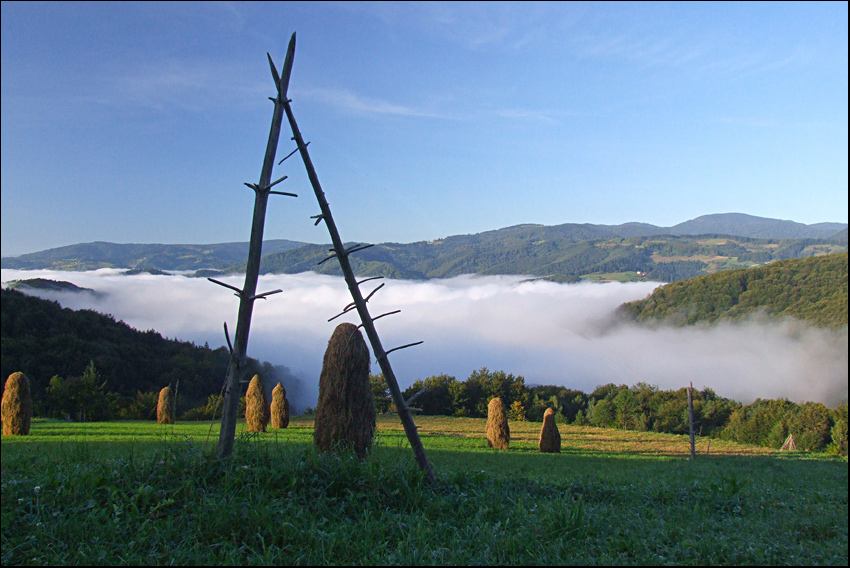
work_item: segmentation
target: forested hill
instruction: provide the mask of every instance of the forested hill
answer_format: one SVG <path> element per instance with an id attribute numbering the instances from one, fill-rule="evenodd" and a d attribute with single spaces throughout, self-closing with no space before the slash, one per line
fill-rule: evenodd
<path id="1" fill-rule="evenodd" d="M 48 385 L 54 376 L 77 383 L 92 361 L 99 375 L 92 397 L 100 395 L 107 398 L 112 414 L 117 414 L 117 409 L 130 405 L 138 393 L 158 393 L 161 388 L 179 382 L 178 404 L 181 412 L 205 401 L 210 394 L 219 394 L 229 361 L 229 352 L 224 346 L 216 349 L 163 338 L 156 330 L 138 331 L 112 317 L 88 310 L 76 311 L 61 307 L 58 303 L 26 295 L 17 290 L 0 290 L 2 311 L 0 376 L 4 378 L 20 370 L 29 377 L 37 415 L 48 414 Z M 253 372 L 263 371 L 265 377 L 273 378 L 274 371 L 269 364 L 261 366 L 255 359 L 248 359 Z M 90 420 L 98 418 L 89 411 Z"/>
<path id="2" fill-rule="evenodd" d="M 706 321 L 710 322 L 739 319 L 759 311 L 778 317 L 788 316 L 808 321 L 818 326 L 839 327 L 848 325 L 848 252 L 776 262 L 762 267 L 727 271 L 668 284 L 657 289 L 647 299 L 623 304 L 619 310 L 627 317 L 639 321 L 665 320 L 680 325 Z"/>
<path id="3" fill-rule="evenodd" d="M 669 282 L 736 268 L 748 268 L 776 260 L 847 251 L 847 245 L 816 239 L 759 239 L 718 235 L 683 236 L 665 235 L 660 236 L 604 237 L 577 239 L 575 232 L 559 227 L 521 226 L 489 233 L 451 237 L 435 241 L 406 244 L 384 243 L 353 254 L 349 259 L 358 275 L 411 279 L 447 278 L 465 274 L 494 275 L 498 274 L 531 275 L 561 282 L 576 282 L 580 280 L 653 280 Z M 261 267 L 262 273 L 296 273 L 308 271 L 339 275 L 340 270 L 337 262 L 318 263 L 328 256 L 328 246 L 311 245 L 263 257 Z M 227 268 L 227 272 L 244 272 L 244 262 Z"/>
<path id="4" fill-rule="evenodd" d="M 383 276 L 412 279 L 443 278 L 466 274 L 513 274 L 538 276 L 569 283 L 582 278 L 632 280 L 643 278 L 672 281 L 733 268 L 749 267 L 771 261 L 847 250 L 846 223 L 805 224 L 734 213 L 702 216 L 667 228 L 636 222 L 618 225 L 566 224 L 551 226 L 528 224 L 468 235 L 460 235 L 406 244 L 382 243 L 351 256 L 356 272 L 365 276 Z M 34 269 L 87 270 L 106 267 L 157 270 L 194 270 L 198 276 L 244 271 L 249 243 L 230 243 L 210 245 L 117 244 L 99 242 L 68 246 L 1 260 L 3 269 Z M 267 273 L 294 273 L 308 271 L 339 274 L 336 262 L 316 264 L 327 256 L 329 246 L 278 240 L 264 241 L 261 269 Z"/>
<path id="5" fill-rule="evenodd" d="M 165 244 L 120 244 L 105 242 L 93 242 L 66 246 L 18 256 L 2 258 L 2 267 L 10 269 L 45 269 L 79 271 L 103 268 L 117 268 L 183 271 L 225 267 L 245 260 L 248 254 L 249 242 L 241 242 L 199 245 Z M 274 253 L 302 246 L 307 243 L 281 239 L 263 241 L 263 253 Z"/>

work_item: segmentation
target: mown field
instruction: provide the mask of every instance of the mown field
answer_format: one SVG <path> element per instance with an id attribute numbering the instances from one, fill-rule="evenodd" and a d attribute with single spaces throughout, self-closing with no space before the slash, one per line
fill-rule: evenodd
<path id="1" fill-rule="evenodd" d="M 537 453 L 538 423 L 512 422 L 511 450 L 499 452 L 486 447 L 484 419 L 417 417 L 420 434 L 439 481 L 431 487 L 416 466 L 396 415 L 380 416 L 375 448 L 367 460 L 317 453 L 312 446 L 312 417 L 295 417 L 289 429 L 256 435 L 239 430 L 233 458 L 224 462 L 213 457 L 218 425 L 188 422 L 166 427 L 149 422 L 73 423 L 36 420 L 28 437 L 2 437 L 2 564 L 16 564 L 505 564 L 813 564 L 846 565 L 848 561 L 848 467 L 846 458 L 775 451 L 714 440 L 698 440 L 696 460 L 690 461 L 687 437 L 561 425 L 562 454 Z"/>

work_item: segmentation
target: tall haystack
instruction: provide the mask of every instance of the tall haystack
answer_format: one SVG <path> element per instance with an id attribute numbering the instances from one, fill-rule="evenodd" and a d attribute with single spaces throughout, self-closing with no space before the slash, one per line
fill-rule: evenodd
<path id="1" fill-rule="evenodd" d="M 561 443 L 561 437 L 555 419 L 555 411 L 551 408 L 547 408 L 543 417 L 543 424 L 540 435 L 539 444 L 539 451 L 545 453 L 560 453 Z"/>
<path id="2" fill-rule="evenodd" d="M 271 417 L 271 427 L 274 429 L 283 429 L 288 427 L 289 421 L 289 402 L 286 396 L 286 391 L 282 384 L 279 382 L 272 392 L 272 399 L 270 411 Z"/>
<path id="3" fill-rule="evenodd" d="M 266 400 L 265 390 L 261 378 L 256 373 L 250 382 L 245 396 L 246 404 L 245 416 L 249 431 L 256 432 L 265 432 L 269 421 L 269 409 Z"/>
<path id="4" fill-rule="evenodd" d="M 176 411 L 176 403 L 174 390 L 169 385 L 160 390 L 157 407 L 157 420 L 158 424 L 174 424 Z"/>
<path id="5" fill-rule="evenodd" d="M 486 431 L 488 446 L 497 449 L 508 449 L 510 434 L 506 409 L 504 404 L 501 398 L 493 398 L 488 405 L 488 417 L 486 427 Z"/>
<path id="6" fill-rule="evenodd" d="M 344 323 L 337 326 L 333 333 L 324 356 L 323 366 L 320 377 L 319 398 L 315 411 L 314 442 L 321 451 L 353 449 L 360 458 L 364 458 L 372 443 L 376 424 L 375 402 L 370 385 L 370 353 L 361 333 L 355 324 Z"/>
<path id="7" fill-rule="evenodd" d="M 32 413 L 32 401 L 29 380 L 22 372 L 16 372 L 8 376 L 0 405 L 0 414 L 2 414 L 2 435 L 29 435 Z"/>

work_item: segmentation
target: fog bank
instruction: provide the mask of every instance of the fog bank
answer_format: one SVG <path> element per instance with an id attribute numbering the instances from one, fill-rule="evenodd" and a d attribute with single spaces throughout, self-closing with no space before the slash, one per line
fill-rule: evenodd
<path id="1" fill-rule="evenodd" d="M 373 316 L 400 308 L 401 312 L 375 322 L 385 349 L 422 340 L 423 344 L 389 356 L 402 388 L 421 378 L 444 373 L 463 380 L 481 366 L 524 376 L 527 384 L 557 384 L 588 392 L 606 382 L 631 385 L 642 381 L 670 390 L 692 383 L 697 388 L 710 387 L 720 395 L 747 403 L 757 398 L 785 397 L 798 402 L 819 401 L 832 406 L 847 399 L 848 359 L 847 329 L 840 332 L 813 328 L 799 322 L 754 320 L 706 327 L 651 327 L 615 323 L 612 313 L 622 303 L 646 297 L 659 283 L 561 284 L 510 276 L 479 277 L 467 276 L 443 280 L 415 281 L 390 280 L 368 303 Z M 234 333 L 239 300 L 228 290 L 204 280 L 182 276 L 126 275 L 107 269 L 90 272 L 26 271 L 3 269 L 2 281 L 41 277 L 67 281 L 105 294 L 29 291 L 74 309 L 88 308 L 107 313 L 139 330 L 155 329 L 164 336 L 216 347 L 225 344 L 222 322 Z M 355 311 L 328 323 L 351 300 L 342 278 L 306 273 L 261 276 L 258 293 L 279 288 L 284 292 L 256 302 L 249 341 L 249 356 L 289 368 L 300 380 L 296 388 L 304 397 L 296 405 L 315 405 L 323 353 L 336 324 L 346 321 L 360 324 Z M 241 288 L 245 276 L 221 277 L 223 281 Z M 382 281 L 374 281 L 363 285 L 365 295 Z M 373 358 L 372 372 L 380 372 Z"/>

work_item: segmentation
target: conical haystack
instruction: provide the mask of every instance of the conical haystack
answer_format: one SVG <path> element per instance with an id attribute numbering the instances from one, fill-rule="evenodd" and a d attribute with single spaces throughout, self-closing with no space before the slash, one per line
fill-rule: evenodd
<path id="1" fill-rule="evenodd" d="M 278 382 L 277 386 L 273 389 L 271 406 L 270 410 L 271 418 L 271 428 L 276 429 L 283 429 L 288 427 L 289 423 L 289 402 L 286 396 L 286 391 L 281 382 Z"/>
<path id="2" fill-rule="evenodd" d="M 256 432 L 265 432 L 269 421 L 269 409 L 266 400 L 265 390 L 260 376 L 255 374 L 250 382 L 245 396 L 246 406 L 245 416 L 249 431 Z"/>
<path id="3" fill-rule="evenodd" d="M 348 323 L 338 325 L 333 333 L 324 356 L 319 388 L 319 398 L 315 412 L 314 442 L 321 451 L 353 449 L 362 459 L 372 444 L 376 422 L 375 402 L 370 386 L 370 353 L 362 335 L 355 325 Z"/>
<path id="4" fill-rule="evenodd" d="M 792 434 L 789 434 L 784 443 L 780 449 L 780 451 L 796 451 L 797 449 L 795 441 Z"/>
<path id="5" fill-rule="evenodd" d="M 543 424 L 540 435 L 539 444 L 539 451 L 545 453 L 560 453 L 561 443 L 561 437 L 556 423 L 554 410 L 551 408 L 547 408 L 543 417 Z"/>
<path id="6" fill-rule="evenodd" d="M 32 401 L 29 380 L 22 372 L 16 372 L 8 376 L 0 405 L 0 414 L 2 414 L 2 435 L 29 435 L 32 413 Z"/>
<path id="7" fill-rule="evenodd" d="M 486 431 L 488 446 L 497 449 L 508 449 L 510 437 L 510 431 L 505 406 L 501 398 L 493 398 L 488 405 L 488 417 L 486 427 Z"/>
<path id="8" fill-rule="evenodd" d="M 160 390 L 157 407 L 157 422 L 160 424 L 174 424 L 176 411 L 176 403 L 174 391 L 169 385 Z"/>

